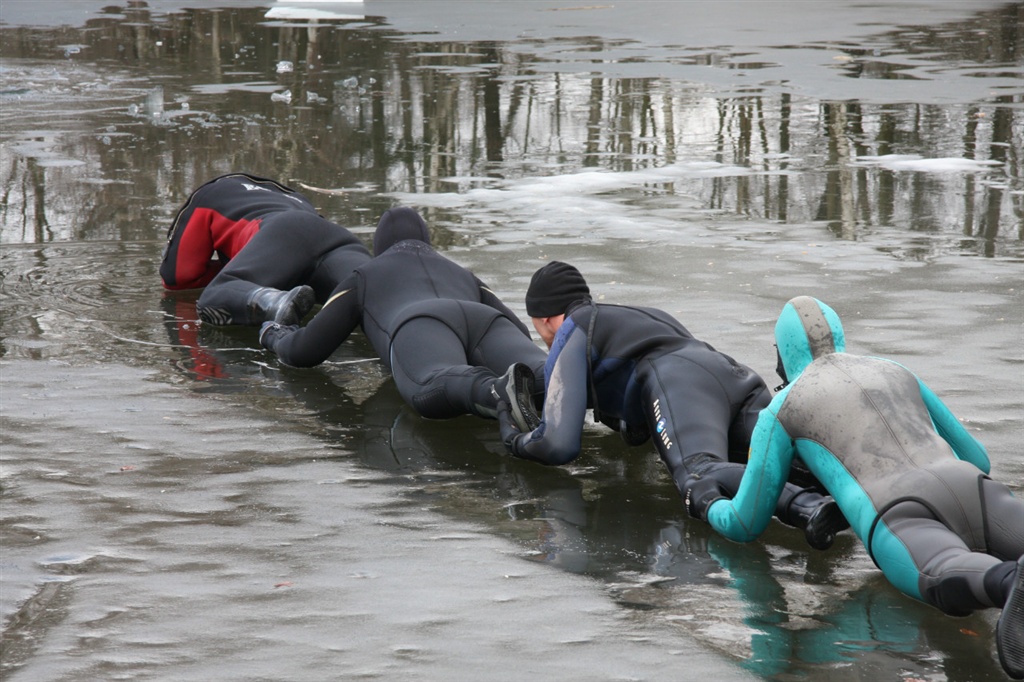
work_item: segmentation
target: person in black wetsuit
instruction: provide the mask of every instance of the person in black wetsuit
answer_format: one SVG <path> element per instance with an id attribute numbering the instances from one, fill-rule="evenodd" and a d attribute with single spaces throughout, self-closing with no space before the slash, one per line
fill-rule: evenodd
<path id="1" fill-rule="evenodd" d="M 594 303 L 584 278 L 574 266 L 554 260 L 534 273 L 526 297 L 526 308 L 538 333 L 550 349 L 545 369 L 546 396 L 540 426 L 524 433 L 511 418 L 504 399 L 498 406 L 502 440 L 513 455 L 550 465 L 563 465 L 579 456 L 586 409 L 593 408 L 595 420 L 620 431 L 630 445 L 640 445 L 653 436 L 655 446 L 681 494 L 689 477 L 706 478 L 735 493 L 741 479 L 750 439 L 759 411 L 770 402 L 770 394 L 763 380 L 752 370 L 692 336 L 683 325 L 662 310 Z M 832 544 L 836 532 L 849 526 L 832 499 L 788 483 L 774 511 L 781 522 L 803 529 L 809 545 L 822 550 Z"/>
<path id="2" fill-rule="evenodd" d="M 546 355 L 531 339 L 526 325 L 480 280 L 468 270 L 439 254 L 431 247 L 428 228 L 420 215 L 410 208 L 398 207 L 383 213 L 373 239 L 374 257 L 338 285 L 325 305 L 304 328 L 273 323 L 264 324 L 260 338 L 262 345 L 275 352 L 285 365 L 311 367 L 325 361 L 359 324 L 394 379 L 401 396 L 423 417 L 441 419 L 467 414 L 495 418 L 498 395 L 507 395 L 511 382 L 521 387 L 541 376 Z"/>
<path id="3" fill-rule="evenodd" d="M 368 249 L 348 230 L 320 216 L 305 196 L 275 181 L 243 173 L 234 173 L 213 179 L 195 190 L 179 211 L 168 232 L 168 241 L 160 268 L 161 281 L 166 289 L 177 290 L 206 287 L 196 304 L 200 320 L 215 325 L 258 325 L 269 320 L 287 324 L 298 323 L 317 302 L 323 303 L 337 284 L 357 267 L 371 259 Z"/>

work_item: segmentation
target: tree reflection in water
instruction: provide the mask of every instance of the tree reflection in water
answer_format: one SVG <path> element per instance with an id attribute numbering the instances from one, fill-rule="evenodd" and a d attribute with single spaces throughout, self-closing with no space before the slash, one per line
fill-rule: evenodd
<path id="1" fill-rule="evenodd" d="M 243 169 L 334 191 L 320 194 L 328 214 L 346 225 L 367 225 L 390 203 L 385 194 L 451 192 L 524 177 L 563 175 L 591 169 L 626 173 L 681 165 L 692 172 L 609 191 L 617 201 L 670 203 L 676 196 L 696 201 L 703 210 L 747 219 L 750 232 L 818 221 L 839 239 L 870 239 L 876 231 L 901 231 L 899 257 L 923 259 L 945 252 L 1021 257 L 1024 226 L 1021 96 L 1017 91 L 970 103 L 819 101 L 799 87 L 753 82 L 749 88 L 724 88 L 662 76 L 625 77 L 623 71 L 658 72 L 657 65 L 634 66 L 625 43 L 594 38 L 521 44 L 421 42 L 387 28 L 383 20 L 292 23 L 265 20 L 263 9 L 194 9 L 160 15 L 135 2 L 90 21 L 85 29 L 2 28 L 7 68 L 4 92 L 3 239 L 11 243 L 77 239 L 148 240 L 159 238 L 169 215 L 191 189 L 217 173 Z M 958 69 L 978 78 L 1018 73 L 1021 24 L 1012 5 L 953 25 L 879 34 L 872 42 L 886 47 L 821 46 L 838 52 L 835 68 L 851 78 L 922 80 L 931 72 Z M 757 72 L 772 67 L 720 48 L 680 49 L 676 63 Z M 972 161 L 975 165 L 905 171 L 887 161 L 906 157 Z M 437 214 L 457 224 L 462 218 L 439 208 Z M 620 54 L 613 73 L 606 56 Z"/>

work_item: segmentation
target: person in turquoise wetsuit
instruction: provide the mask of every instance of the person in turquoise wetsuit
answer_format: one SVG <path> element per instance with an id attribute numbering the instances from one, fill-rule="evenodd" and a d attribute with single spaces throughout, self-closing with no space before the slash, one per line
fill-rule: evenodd
<path id="1" fill-rule="evenodd" d="M 836 312 L 817 299 L 802 295 L 786 303 L 775 329 L 782 378 L 787 383 L 760 414 L 752 438 L 747 468 L 733 499 L 712 481 L 691 477 L 684 485 L 692 513 L 732 540 L 747 543 L 764 531 L 795 458 L 801 461 L 831 494 L 877 566 L 899 591 L 956 617 L 984 608 L 1002 608 L 996 636 L 1000 662 L 1011 679 L 1024 679 L 1024 504 L 1007 486 L 990 478 L 988 453 L 932 391 L 912 372 L 894 361 L 845 353 L 844 329 Z"/>

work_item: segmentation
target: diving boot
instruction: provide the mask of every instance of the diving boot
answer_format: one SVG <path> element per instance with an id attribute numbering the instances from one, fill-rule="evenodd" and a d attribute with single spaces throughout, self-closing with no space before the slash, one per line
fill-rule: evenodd
<path id="1" fill-rule="evenodd" d="M 497 378 L 491 387 L 491 393 L 496 400 L 505 402 L 509 407 L 509 413 L 521 432 L 525 433 L 535 430 L 540 424 L 540 419 L 533 406 L 534 375 L 527 365 L 520 363 L 513 363 L 505 374 Z"/>
<path id="2" fill-rule="evenodd" d="M 284 326 L 297 325 L 315 305 L 315 294 L 313 289 L 305 284 L 294 288 L 289 291 L 284 291 L 268 287 L 261 287 L 253 291 L 247 299 L 247 309 L 249 316 L 249 324 L 258 325 L 268 321 L 277 323 Z"/>
<path id="3" fill-rule="evenodd" d="M 645 444 L 651 437 L 651 432 L 646 422 L 634 423 L 629 423 L 625 420 L 620 420 L 619 432 L 624 442 L 631 447 L 636 447 Z"/>
<path id="4" fill-rule="evenodd" d="M 833 498 L 811 491 L 795 489 L 795 494 L 790 492 L 791 486 L 787 486 L 780 498 L 780 504 L 776 510 L 776 515 L 782 523 L 804 530 L 806 542 L 813 548 L 820 550 L 828 549 L 833 544 L 836 534 L 850 526 L 847 520 Z"/>
<path id="5" fill-rule="evenodd" d="M 996 636 L 997 651 L 1000 663 L 1007 675 L 1013 680 L 1024 680 L 1024 554 L 1016 562 L 1016 571 L 1011 581 L 1008 595 L 997 623 Z"/>

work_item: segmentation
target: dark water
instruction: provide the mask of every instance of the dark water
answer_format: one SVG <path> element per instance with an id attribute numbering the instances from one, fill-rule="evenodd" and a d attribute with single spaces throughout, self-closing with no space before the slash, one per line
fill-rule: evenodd
<path id="1" fill-rule="evenodd" d="M 257 1 L 92 3 L 5 2 L 0 7 L 0 259 L 2 638 L 3 679 L 513 679 L 542 674 L 555 679 L 754 678 L 778 680 L 1002 680 L 992 646 L 995 612 L 955 620 L 897 595 L 850 536 L 820 554 L 778 525 L 748 547 L 728 543 L 687 518 L 656 456 L 594 426 L 574 466 L 551 470 L 505 457 L 491 422 L 469 418 L 431 423 L 407 411 L 361 338 L 352 338 L 324 367 L 286 369 L 259 348 L 254 330 L 198 328 L 193 293 L 165 294 L 156 267 L 169 220 L 192 188 L 216 174 L 242 169 L 302 187 L 324 214 L 367 237 L 381 212 L 397 202 L 422 209 L 444 251 L 482 276 L 520 313 L 528 276 L 551 257 L 578 263 L 603 300 L 661 306 L 709 341 L 775 380 L 771 331 L 778 309 L 794 294 L 818 295 L 844 316 L 850 350 L 894 357 L 919 372 L 989 448 L 995 475 L 1024 492 L 1024 57 L 1024 10 L 1019 3 L 461 2 L 270 3 Z"/>

